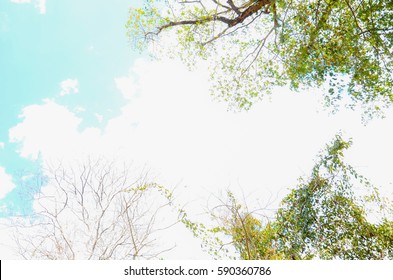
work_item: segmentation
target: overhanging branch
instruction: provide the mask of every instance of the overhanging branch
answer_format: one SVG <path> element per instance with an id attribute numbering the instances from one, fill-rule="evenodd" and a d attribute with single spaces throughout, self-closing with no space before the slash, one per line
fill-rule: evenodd
<path id="1" fill-rule="evenodd" d="M 186 25 L 193 25 L 202 24 L 210 22 L 221 22 L 225 24 L 230 28 L 244 22 L 248 18 L 253 15 L 262 10 L 263 7 L 267 7 L 271 4 L 272 0 L 263 0 L 251 1 L 246 5 L 242 7 L 236 7 L 232 1 L 228 0 L 227 2 L 230 7 L 225 13 L 226 14 L 233 12 L 236 14 L 236 17 L 230 18 L 222 16 L 223 13 L 217 13 L 211 16 L 207 16 L 189 20 L 171 21 L 157 28 L 157 32 L 154 34 L 158 35 L 162 31 L 171 27 Z M 265 9 L 264 13 L 269 13 L 268 9 Z M 245 9 L 242 12 L 241 9 Z"/>

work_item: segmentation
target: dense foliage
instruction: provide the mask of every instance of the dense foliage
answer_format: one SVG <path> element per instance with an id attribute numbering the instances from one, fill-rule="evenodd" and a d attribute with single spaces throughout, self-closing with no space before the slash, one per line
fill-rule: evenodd
<path id="1" fill-rule="evenodd" d="M 325 154 L 321 154 L 308 179 L 301 178 L 298 185 L 283 199 L 280 206 L 273 219 L 259 219 L 249 210 L 237 202 L 233 195 L 229 193 L 229 199 L 225 206 L 227 214 L 219 217 L 220 226 L 217 231 L 230 238 L 233 246 L 242 259 L 389 259 L 393 259 L 393 236 L 392 205 L 380 196 L 377 189 L 371 185 L 367 179 L 360 175 L 350 166 L 343 162 L 343 151 L 350 146 L 350 142 L 346 142 L 339 136 L 326 148 Z"/>
<path id="2" fill-rule="evenodd" d="M 346 103 L 350 106 L 361 105 L 369 112 L 378 112 L 382 107 L 392 105 L 393 67 L 392 55 L 393 47 L 393 2 L 381 0 L 366 1 L 362 0 L 296 0 L 292 1 L 272 0 L 195 0 L 191 1 L 159 0 L 144 0 L 144 7 L 132 8 L 127 26 L 131 41 L 142 49 L 158 38 L 176 38 L 174 44 L 167 48 L 171 54 L 176 54 L 192 65 L 195 57 L 202 57 L 210 62 L 213 86 L 212 91 L 214 95 L 229 102 L 234 108 L 247 109 L 255 102 L 270 92 L 274 86 L 290 85 L 294 90 L 304 87 L 324 87 L 326 104 L 335 106 L 345 96 L 349 97 Z"/>

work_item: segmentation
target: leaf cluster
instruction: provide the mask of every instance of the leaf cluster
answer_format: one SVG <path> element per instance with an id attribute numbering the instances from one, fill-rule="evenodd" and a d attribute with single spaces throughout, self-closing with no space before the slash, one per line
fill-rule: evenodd
<path id="1" fill-rule="evenodd" d="M 338 134 L 335 139 L 330 143 L 320 155 L 308 179 L 301 178 L 298 185 L 282 200 L 281 205 L 277 211 L 274 218 L 266 221 L 259 219 L 245 207 L 238 203 L 232 193 L 228 192 L 227 214 L 220 218 L 221 224 L 220 232 L 231 238 L 231 243 L 242 259 L 387 259 L 393 259 L 393 221 L 389 219 L 383 210 L 389 207 L 380 196 L 377 189 L 371 183 L 343 161 L 343 152 L 351 146 L 351 141 L 345 142 Z M 370 221 L 370 212 L 376 212 L 381 218 L 377 221 Z M 372 203 L 371 209 L 366 207 Z"/>
<path id="2" fill-rule="evenodd" d="M 248 109 L 254 103 L 270 93 L 275 86 L 289 85 L 294 90 L 311 87 L 325 87 L 324 95 L 327 106 L 336 107 L 344 96 L 348 96 L 348 106 L 353 107 L 359 105 L 372 114 L 392 104 L 393 68 L 392 54 L 393 48 L 393 5 L 391 1 L 377 0 L 373 1 L 353 0 L 336 1 L 332 0 L 295 0 L 291 1 L 275 0 L 248 0 L 226 1 L 217 0 L 173 1 L 147 0 L 144 8 L 132 8 L 127 26 L 130 38 L 138 48 L 144 49 L 153 41 L 162 38 L 169 38 L 176 43 L 167 48 L 169 53 L 181 57 L 188 65 L 194 65 L 197 58 L 203 58 L 210 62 L 213 95 L 227 102 L 234 109 Z"/>

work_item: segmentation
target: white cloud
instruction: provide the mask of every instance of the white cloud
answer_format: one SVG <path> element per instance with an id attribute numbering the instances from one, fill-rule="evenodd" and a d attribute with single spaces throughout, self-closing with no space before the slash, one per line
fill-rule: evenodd
<path id="1" fill-rule="evenodd" d="M 0 143 L 0 149 L 3 149 L 5 147 L 5 143 L 1 142 Z"/>
<path id="2" fill-rule="evenodd" d="M 137 87 L 134 79 L 130 72 L 130 75 L 126 77 L 121 77 L 115 78 L 115 83 L 117 87 L 123 95 L 124 98 L 127 99 L 131 99 L 136 93 L 138 89 Z"/>
<path id="3" fill-rule="evenodd" d="M 7 194 L 15 188 L 15 186 L 10 175 L 6 173 L 5 169 L 2 167 L 0 167 L 0 199 L 4 198 Z"/>
<path id="4" fill-rule="evenodd" d="M 24 108 L 20 117 L 24 119 L 17 125 L 9 130 L 10 141 L 22 143 L 19 150 L 21 156 L 29 158 L 36 159 L 40 153 L 47 158 L 55 157 L 59 158 L 68 157 L 74 157 L 79 154 L 86 154 L 82 151 L 91 152 L 95 147 L 95 138 L 99 138 L 99 130 L 92 128 L 86 129 L 81 133 L 77 130 L 82 120 L 65 107 L 46 99 L 43 105 L 31 105 Z"/>
<path id="5" fill-rule="evenodd" d="M 314 129 L 315 122 L 320 119 L 314 109 L 317 102 L 310 94 L 302 97 L 292 95 L 286 91 L 281 93 L 270 103 L 260 104 L 252 112 L 238 114 L 228 113 L 224 105 L 212 102 L 208 94 L 207 71 L 202 70 L 192 74 L 178 64 L 168 61 L 157 63 L 141 61 L 136 63 L 129 76 L 134 89 L 139 87 L 140 97 L 133 100 L 123 108 L 123 115 L 108 122 L 105 135 L 114 141 L 120 135 L 130 143 L 135 143 L 139 149 L 132 154 L 138 154 L 164 174 L 184 179 L 199 186 L 214 187 L 225 187 L 229 184 L 238 184 L 257 189 L 262 181 L 270 181 L 266 186 L 284 185 L 299 174 L 298 165 L 312 164 L 312 158 L 325 141 L 334 133 L 334 126 L 321 133 L 315 133 L 306 137 L 304 135 Z M 289 168 L 295 166 L 287 172 L 287 176 L 280 176 L 281 168 Z M 130 129 L 132 121 L 139 127 L 134 132 Z M 301 104 L 306 102 L 309 106 L 305 109 Z M 137 78 L 138 84 L 134 85 Z"/>
<path id="6" fill-rule="evenodd" d="M 87 110 L 83 107 L 81 106 L 77 106 L 74 108 L 74 112 L 79 113 L 84 112 Z"/>
<path id="7" fill-rule="evenodd" d="M 362 169 L 370 179 L 379 178 L 378 182 L 386 183 L 393 181 L 393 176 L 389 169 L 392 165 L 393 151 L 392 147 L 393 135 L 391 131 L 393 116 L 371 123 L 366 127 L 361 126 L 359 114 L 347 110 L 332 116 L 324 112 L 316 113 L 319 103 L 314 92 L 294 94 L 285 89 L 277 90 L 271 101 L 258 104 L 248 112 L 235 114 L 226 111 L 226 105 L 214 103 L 208 94 L 207 71 L 203 68 L 191 74 L 180 63 L 171 61 L 149 62 L 138 59 L 127 76 L 115 78 L 116 85 L 128 101 L 118 117 L 110 119 L 102 131 L 96 128 L 80 129 L 81 119 L 65 107 L 50 100 L 41 105 L 30 105 L 23 110 L 21 122 L 9 131 L 10 141 L 20 143 L 20 154 L 25 157 L 36 158 L 39 152 L 45 160 L 56 159 L 74 159 L 91 153 L 110 156 L 150 167 L 160 182 L 169 187 L 181 185 L 179 201 L 197 201 L 230 186 L 236 193 L 242 191 L 247 195 L 252 193 L 252 198 L 262 205 L 273 196 L 279 201 L 289 188 L 295 185 L 300 175 L 309 175 L 317 153 L 341 129 L 353 138 L 355 145 L 346 158 L 356 167 L 367 166 Z M 182 256 L 193 257 L 183 249 Z"/>
<path id="8" fill-rule="evenodd" d="M 98 122 L 101 123 L 103 120 L 103 116 L 97 113 L 94 114 Z"/>
<path id="9" fill-rule="evenodd" d="M 36 0 L 35 7 L 39 10 L 40 14 L 46 14 L 46 0 Z"/>
<path id="10" fill-rule="evenodd" d="M 45 14 L 46 12 L 46 0 L 35 0 L 35 6 L 38 10 L 40 14 Z M 32 0 L 11 0 L 12 3 L 21 4 L 27 4 L 32 3 Z"/>
<path id="11" fill-rule="evenodd" d="M 66 79 L 60 83 L 61 93 L 60 91 L 60 96 L 63 96 L 74 93 L 78 93 L 79 91 L 79 83 L 77 79 Z"/>
<path id="12" fill-rule="evenodd" d="M 234 114 L 226 111 L 225 104 L 213 103 L 208 93 L 207 72 L 204 68 L 192 73 L 187 71 L 181 64 L 173 61 L 149 62 L 141 59 L 135 63 L 128 76 L 116 78 L 116 85 L 129 101 L 122 109 L 121 115 L 109 120 L 102 132 L 96 128 L 90 128 L 80 131 L 79 126 L 82 120 L 66 108 L 52 101 L 47 101 L 42 105 L 32 105 L 25 108 L 22 115 L 23 121 L 10 131 L 10 140 L 21 144 L 20 151 L 22 156 L 36 158 L 39 152 L 46 158 L 79 156 L 79 154 L 94 153 L 114 155 L 149 165 L 171 183 L 182 181 L 186 184 L 195 186 L 197 193 L 201 186 L 212 190 L 229 186 L 235 187 L 240 186 L 248 192 L 268 189 L 275 193 L 295 184 L 298 176 L 308 174 L 318 151 L 341 129 L 348 131 L 357 143 L 357 138 L 366 140 L 358 142 L 363 150 L 374 149 L 371 145 L 386 152 L 374 155 L 378 158 L 393 151 L 386 140 L 382 146 L 380 141 L 375 144 L 375 139 L 390 139 L 386 134 L 393 118 L 387 118 L 369 135 L 370 127 L 365 128 L 361 125 L 357 114 L 349 111 L 332 116 L 324 113 L 317 113 L 318 101 L 312 92 L 298 95 L 283 89 L 273 95 L 272 101 L 256 105 L 254 109 L 245 113 Z M 374 164 L 383 164 L 374 158 Z M 98 113 L 97 120 L 102 119 Z"/>

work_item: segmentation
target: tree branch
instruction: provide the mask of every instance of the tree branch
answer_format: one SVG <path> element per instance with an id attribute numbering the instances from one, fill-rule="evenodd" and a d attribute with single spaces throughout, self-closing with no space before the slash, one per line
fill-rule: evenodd
<path id="1" fill-rule="evenodd" d="M 229 0 L 226 2 L 231 6 L 230 10 L 236 13 L 238 15 L 232 19 L 219 15 L 223 13 L 217 13 L 213 15 L 190 20 L 172 21 L 157 28 L 157 32 L 153 34 L 158 35 L 162 31 L 171 27 L 177 26 L 188 25 L 192 25 L 203 24 L 209 22 L 213 22 L 218 21 L 226 24 L 230 28 L 242 23 L 249 17 L 255 14 L 262 9 L 262 8 L 271 4 L 272 0 L 258 0 L 254 2 L 250 2 L 243 8 L 246 8 L 242 13 L 239 8 L 234 5 L 233 1 Z M 267 10 L 263 13 L 270 13 Z"/>

